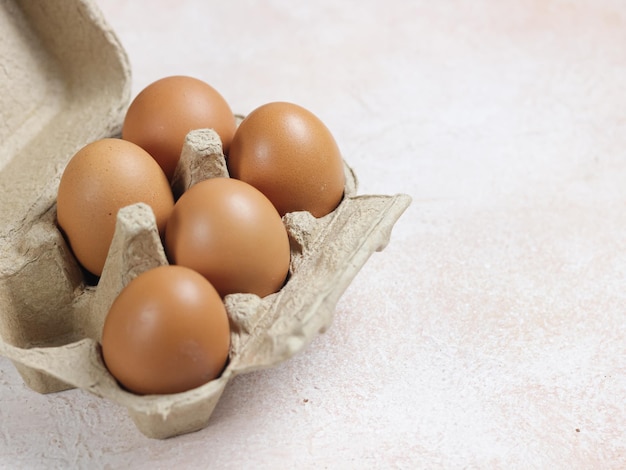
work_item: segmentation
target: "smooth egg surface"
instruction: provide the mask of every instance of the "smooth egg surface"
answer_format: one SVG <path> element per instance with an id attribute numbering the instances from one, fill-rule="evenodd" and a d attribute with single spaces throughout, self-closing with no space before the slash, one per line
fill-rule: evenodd
<path id="1" fill-rule="evenodd" d="M 272 102 L 255 109 L 241 122 L 233 138 L 227 158 L 227 164 L 230 176 L 246 182 L 257 188 L 270 199 L 281 215 L 295 211 L 308 211 L 317 218 L 323 216 L 334 210 L 342 200 L 345 183 L 343 160 L 337 144 L 331 132 L 317 116 L 299 105 L 285 102 Z"/>
<path id="2" fill-rule="evenodd" d="M 210 283 L 201 275 L 187 268 L 176 266 L 162 266 L 142 273 L 127 285 L 113 303 L 105 320 L 102 336 L 102 351 L 105 364 L 112 375 L 129 391 L 139 394 L 166 394 L 183 392 L 207 383 L 220 375 L 227 362 L 230 345 L 230 329 L 227 315 L 222 299 Z"/>
<path id="3" fill-rule="evenodd" d="M 252 293 L 262 297 L 277 291 L 282 287 L 288 274 L 290 258 L 290 246 L 287 232 L 278 213 L 272 204 L 261 192 L 244 182 L 230 178 L 212 178 L 196 184 L 186 191 L 176 203 L 166 227 L 165 238 L 166 251 L 170 262 L 196 270 L 208 279 L 222 296 L 234 293 Z"/>
<path id="4" fill-rule="evenodd" d="M 221 94 L 207 83 L 194 77 L 182 76 L 169 76 L 153 82 L 141 91 L 130 104 L 123 123 L 122 138 L 133 142 L 142 147 L 155 158 L 167 176 L 171 180 L 180 157 L 185 137 L 191 130 L 209 128 L 215 130 L 222 142 L 223 150 L 227 155 L 236 127 L 236 121 L 230 106 Z"/>
<path id="5" fill-rule="evenodd" d="M 60 182 L 57 197 L 57 221 L 79 263 L 86 269 L 97 276 L 101 275 L 114 232 L 118 210 L 133 203 L 144 202 L 151 207 L 155 215 L 159 232 L 163 234 L 167 220 L 173 209 L 174 201 L 169 182 L 160 167 L 146 151 L 131 142 L 111 138 L 96 141 L 85 146 L 72 157 L 65 169 Z"/>

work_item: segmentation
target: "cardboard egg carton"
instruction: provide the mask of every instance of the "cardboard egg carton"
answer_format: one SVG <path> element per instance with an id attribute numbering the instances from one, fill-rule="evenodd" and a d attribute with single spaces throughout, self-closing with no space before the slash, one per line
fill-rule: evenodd
<path id="1" fill-rule="evenodd" d="M 345 165 L 346 185 L 344 198 L 335 211 L 320 219 L 306 212 L 287 213 L 283 218 L 291 243 L 290 277 L 281 291 L 263 298 L 250 294 L 233 294 L 224 298 L 231 325 L 231 349 L 228 364 L 220 377 L 198 388 L 178 394 L 139 396 L 122 389 L 104 366 L 99 343 L 104 320 L 112 302 L 126 284 L 140 273 L 168 262 L 149 206 L 141 203 L 123 208 L 118 214 L 115 234 L 101 278 L 94 281 L 77 263 L 56 224 L 56 191 L 65 165 L 78 149 L 97 138 L 118 135 L 129 97 L 129 67 L 124 51 L 95 6 L 87 0 L 7 1 L 0 6 L 0 23 L 11 39 L 0 44 L 2 57 L 9 57 L 10 68 L 0 69 L 10 80 L 0 79 L 0 109 L 11 111 L 0 129 L 0 181 L 4 196 L 0 202 L 2 223 L 0 254 L 0 354 L 12 360 L 28 387 L 46 394 L 76 387 L 125 406 L 138 429 L 148 437 L 165 438 L 205 428 L 227 383 L 236 375 L 272 366 L 296 354 L 330 326 L 337 301 L 372 253 L 386 247 L 392 227 L 410 203 L 409 195 L 358 195 L 355 174 Z M 192 131 L 187 137 L 173 182 L 174 193 L 178 195 L 200 180 L 228 174 L 219 138 L 211 129 Z M 36 86 L 29 90 L 24 81 Z"/>

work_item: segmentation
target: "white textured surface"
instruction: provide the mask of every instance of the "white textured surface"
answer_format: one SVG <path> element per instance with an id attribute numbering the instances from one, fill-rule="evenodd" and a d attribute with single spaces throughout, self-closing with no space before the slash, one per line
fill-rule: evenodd
<path id="1" fill-rule="evenodd" d="M 410 193 L 415 201 L 395 227 L 389 247 L 371 258 L 340 301 L 333 326 L 300 355 L 273 369 L 238 377 L 227 387 L 207 430 L 165 441 L 148 440 L 135 429 L 124 409 L 77 390 L 42 397 L 26 388 L 10 363 L 0 358 L 0 468 L 438 468 L 623 468 L 626 464 L 626 46 L 626 7 L 622 1 L 403 1 L 231 2 L 99 0 L 104 12 L 128 51 L 134 72 L 133 93 L 163 75 L 185 73 L 203 78 L 223 93 L 235 111 L 244 113 L 269 100 L 292 100 L 314 111 L 326 122 L 361 181 L 360 193 Z"/>

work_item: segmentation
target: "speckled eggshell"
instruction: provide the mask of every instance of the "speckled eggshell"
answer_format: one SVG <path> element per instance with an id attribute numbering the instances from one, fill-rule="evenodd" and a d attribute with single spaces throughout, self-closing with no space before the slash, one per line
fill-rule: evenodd
<path id="1" fill-rule="evenodd" d="M 246 182 L 257 188 L 269 198 L 282 216 L 287 212 L 308 211 L 317 218 L 332 212 L 342 200 L 345 183 L 344 167 L 341 154 L 333 135 L 319 118 L 301 106 L 285 102 L 272 102 L 255 109 L 242 121 L 233 138 L 227 160 L 228 169 L 231 176 Z"/>
<path id="2" fill-rule="evenodd" d="M 173 208 L 174 202 L 169 182 L 160 167 L 149 154 L 135 144 L 120 139 L 108 138 L 90 143 L 77 152 L 69 162 L 61 178 L 57 199 L 57 222 L 67 239 L 76 258 L 83 267 L 97 276 L 101 275 L 114 233 L 118 209 L 139 202 L 147 203 L 154 212 L 159 232 L 164 232 L 166 222 Z"/>

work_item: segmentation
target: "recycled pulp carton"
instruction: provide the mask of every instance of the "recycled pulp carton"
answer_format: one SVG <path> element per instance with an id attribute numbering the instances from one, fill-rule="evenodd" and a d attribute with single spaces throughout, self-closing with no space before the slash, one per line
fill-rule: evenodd
<path id="1" fill-rule="evenodd" d="M 408 195 L 356 195 L 356 178 L 347 164 L 345 197 L 337 209 L 321 219 L 306 212 L 287 213 L 283 219 L 291 239 L 290 279 L 280 291 L 264 298 L 249 294 L 234 294 L 224 298 L 232 328 L 230 360 L 221 377 L 188 392 L 169 395 L 138 396 L 121 388 L 104 366 L 99 342 L 104 319 L 113 300 L 128 282 L 146 270 L 168 263 L 149 206 L 135 204 L 119 211 L 115 234 L 101 279 L 95 283 L 85 276 L 56 225 L 56 194 L 63 169 L 75 151 L 95 139 L 118 135 L 130 95 L 130 69 L 124 50 L 91 0 L 1 0 L 0 5 L 0 59 L 0 189 L 0 354 L 10 358 L 28 386 L 40 393 L 49 393 L 77 387 L 125 406 L 138 429 L 148 437 L 165 438 L 206 428 L 209 418 L 228 381 L 236 375 L 278 364 L 304 348 L 315 336 L 329 327 L 337 300 L 372 253 L 385 247 L 392 227 L 411 201 Z M 220 141 L 211 129 L 192 131 L 187 137 L 172 185 L 178 195 L 196 182 L 214 176 L 228 176 Z"/>

